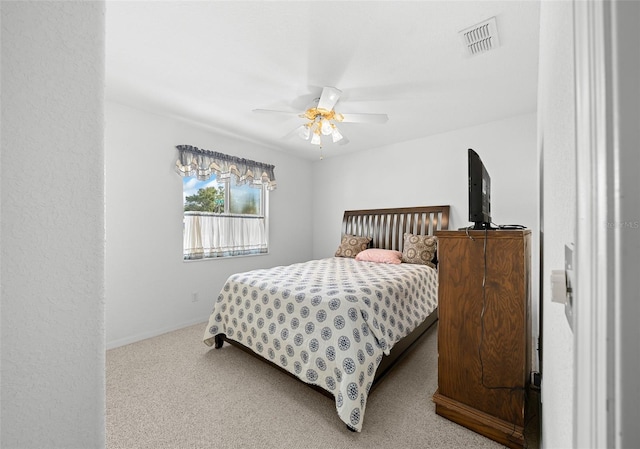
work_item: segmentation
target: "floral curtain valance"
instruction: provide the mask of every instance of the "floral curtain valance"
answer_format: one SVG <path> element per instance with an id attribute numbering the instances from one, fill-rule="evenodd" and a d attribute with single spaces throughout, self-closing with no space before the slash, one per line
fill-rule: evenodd
<path id="1" fill-rule="evenodd" d="M 179 155 L 176 165 L 176 172 L 184 177 L 195 176 L 200 180 L 208 180 L 214 173 L 218 176 L 235 175 L 237 184 L 265 184 L 268 190 L 273 190 L 277 187 L 274 172 L 275 166 L 202 149 L 188 145 L 177 145 Z"/>

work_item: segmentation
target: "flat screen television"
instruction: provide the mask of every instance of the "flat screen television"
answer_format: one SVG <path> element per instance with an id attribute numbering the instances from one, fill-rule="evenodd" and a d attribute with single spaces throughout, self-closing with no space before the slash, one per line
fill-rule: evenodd
<path id="1" fill-rule="evenodd" d="M 491 229 L 491 197 L 490 193 L 491 187 L 491 182 L 490 177 L 479 155 L 473 149 L 468 149 L 468 179 L 469 201 L 469 221 L 474 223 L 472 229 L 479 230 Z"/>

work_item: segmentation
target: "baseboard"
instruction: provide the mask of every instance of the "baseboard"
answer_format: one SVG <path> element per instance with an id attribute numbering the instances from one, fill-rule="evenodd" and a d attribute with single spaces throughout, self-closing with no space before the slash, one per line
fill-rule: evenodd
<path id="1" fill-rule="evenodd" d="M 111 341 L 106 343 L 106 350 L 108 350 L 134 343 L 161 335 L 170 332 L 201 323 L 203 324 L 203 336 L 204 334 L 205 324 L 210 316 L 206 316 L 164 328 L 145 332 Z"/>
<path id="2" fill-rule="evenodd" d="M 502 444 L 512 449 L 522 449 L 524 446 L 524 428 L 520 426 L 510 423 L 440 394 L 438 389 L 433 396 L 433 401 L 436 405 L 436 412 L 437 414 L 457 423 Z"/>

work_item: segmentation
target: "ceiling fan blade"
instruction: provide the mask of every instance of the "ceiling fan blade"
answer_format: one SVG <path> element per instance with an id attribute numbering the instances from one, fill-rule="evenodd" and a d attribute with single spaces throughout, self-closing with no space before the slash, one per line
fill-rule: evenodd
<path id="1" fill-rule="evenodd" d="M 339 145 L 345 145 L 349 143 L 349 139 L 343 136 L 343 138 L 339 141 L 336 143 Z"/>
<path id="2" fill-rule="evenodd" d="M 265 109 L 253 109 L 252 112 L 262 113 L 277 114 L 295 116 L 300 116 L 300 112 L 288 111 L 277 110 Z"/>
<path id="3" fill-rule="evenodd" d="M 334 87 L 324 87 L 317 106 L 318 109 L 324 109 L 328 111 L 332 110 L 337 102 L 342 92 L 338 89 Z"/>
<path id="4" fill-rule="evenodd" d="M 371 123 L 373 124 L 384 123 L 388 121 L 388 114 L 370 113 L 346 113 L 344 114 L 338 114 L 343 118 L 338 120 L 345 123 Z"/>
<path id="5" fill-rule="evenodd" d="M 302 138 L 301 133 L 302 131 L 305 127 L 305 125 L 300 125 L 283 136 L 282 139 L 287 139 L 291 138 L 295 136 L 297 138 Z M 305 139 L 303 140 L 307 140 L 309 139 Z"/>

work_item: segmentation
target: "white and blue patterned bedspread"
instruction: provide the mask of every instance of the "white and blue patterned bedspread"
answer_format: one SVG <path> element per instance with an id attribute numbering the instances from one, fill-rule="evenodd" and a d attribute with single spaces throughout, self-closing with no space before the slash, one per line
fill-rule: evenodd
<path id="1" fill-rule="evenodd" d="M 361 430 L 367 397 L 383 353 L 387 355 L 395 343 L 422 323 L 437 306 L 437 271 L 429 266 L 403 263 L 398 265 L 359 261 L 349 258 L 334 257 L 290 265 L 235 274 L 229 277 L 217 299 L 204 336 L 204 342 L 209 346 L 213 345 L 215 335 L 222 334 L 250 348 L 258 354 L 297 376 L 306 383 L 317 385 L 334 394 L 338 415 L 348 425 L 357 431 Z"/>

